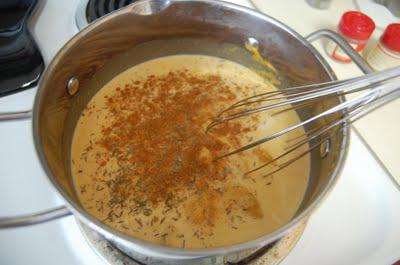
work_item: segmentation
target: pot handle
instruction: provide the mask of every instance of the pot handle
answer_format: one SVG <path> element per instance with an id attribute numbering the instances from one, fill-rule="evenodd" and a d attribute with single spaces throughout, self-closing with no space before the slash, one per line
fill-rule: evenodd
<path id="1" fill-rule="evenodd" d="M 66 216 L 71 214 L 70 210 L 65 206 L 61 206 L 55 208 L 31 214 L 9 217 L 0 217 L 0 229 L 11 228 L 16 227 L 27 226 L 46 222 Z M 31 110 L 27 110 L 27 111 L 7 112 L 0 113 L 0 122 L 5 121 L 19 120 L 31 118 Z"/>
<path id="2" fill-rule="evenodd" d="M 369 64 L 354 50 L 342 36 L 335 32 L 331 30 L 326 29 L 322 29 L 312 33 L 305 37 L 310 42 L 314 41 L 321 38 L 325 38 L 329 39 L 337 44 L 352 60 L 360 69 L 364 74 L 372 73 L 373 71 Z"/>

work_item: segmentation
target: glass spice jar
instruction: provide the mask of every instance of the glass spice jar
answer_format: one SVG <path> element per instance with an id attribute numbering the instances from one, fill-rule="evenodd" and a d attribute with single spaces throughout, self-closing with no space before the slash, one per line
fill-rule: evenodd
<path id="1" fill-rule="evenodd" d="M 364 49 L 368 40 L 372 34 L 375 28 L 375 24 L 373 20 L 368 16 L 360 12 L 356 11 L 348 11 L 342 15 L 340 22 L 338 26 L 338 31 L 355 50 L 359 53 Z M 331 41 L 329 41 L 326 47 L 326 50 L 329 55 L 330 56 L 337 61 L 344 63 L 350 63 L 351 60 L 338 45 Z"/>
<path id="2" fill-rule="evenodd" d="M 400 66 L 400 24 L 398 23 L 388 25 L 377 44 L 371 49 L 367 56 L 367 62 L 375 69 L 373 70 L 379 71 L 397 66 Z"/>

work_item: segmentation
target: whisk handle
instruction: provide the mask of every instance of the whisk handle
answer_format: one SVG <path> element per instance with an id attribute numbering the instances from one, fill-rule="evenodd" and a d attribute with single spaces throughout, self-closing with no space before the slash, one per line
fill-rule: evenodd
<path id="1" fill-rule="evenodd" d="M 373 71 L 369 64 L 354 50 L 342 36 L 335 32 L 331 30 L 326 29 L 322 29 L 317 31 L 316 31 L 308 35 L 306 38 L 309 42 L 312 42 L 318 39 L 323 38 L 327 38 L 336 43 L 352 60 L 360 69 L 364 74 L 372 73 Z"/>

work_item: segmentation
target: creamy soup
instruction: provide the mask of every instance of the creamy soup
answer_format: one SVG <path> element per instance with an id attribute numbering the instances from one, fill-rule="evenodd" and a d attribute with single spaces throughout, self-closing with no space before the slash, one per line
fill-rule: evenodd
<path id="1" fill-rule="evenodd" d="M 284 152 L 289 140 L 286 135 L 267 144 L 221 159 L 215 159 L 227 152 L 267 135 L 290 124 L 298 122 L 298 116 L 291 110 L 276 117 L 266 112 L 224 123 L 206 131 L 207 127 L 220 111 L 243 98 L 276 89 L 256 72 L 236 63 L 220 58 L 198 55 L 179 55 L 159 58 L 139 64 L 118 75 L 98 91 L 86 107 L 79 119 L 74 132 L 71 155 L 71 171 L 76 192 L 81 204 L 89 213 L 111 227 L 141 240 L 172 247 L 191 248 L 221 247 L 251 240 L 266 234 L 287 223 L 295 214 L 303 198 L 307 186 L 309 173 L 309 157 L 305 156 L 283 170 L 267 176 L 268 168 L 249 174 L 247 172 Z"/>

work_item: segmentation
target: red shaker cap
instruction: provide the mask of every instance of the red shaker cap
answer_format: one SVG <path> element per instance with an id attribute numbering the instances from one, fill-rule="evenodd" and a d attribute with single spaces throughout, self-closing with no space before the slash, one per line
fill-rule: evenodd
<path id="1" fill-rule="evenodd" d="M 357 40 L 366 40 L 370 37 L 373 32 L 375 28 L 375 24 L 373 20 L 368 16 L 360 12 L 356 11 L 348 11 L 342 15 L 339 25 L 339 31 L 344 35 L 350 38 Z"/>
<path id="2" fill-rule="evenodd" d="M 389 48 L 395 51 L 400 52 L 400 24 L 398 23 L 393 23 L 395 24 L 390 24 L 385 30 L 383 34 L 380 39 L 383 44 Z"/>

